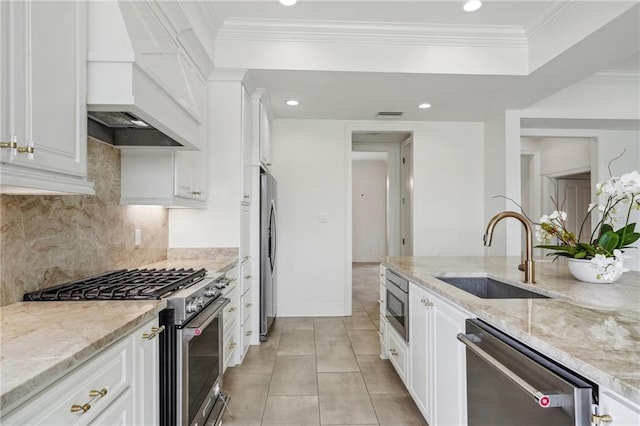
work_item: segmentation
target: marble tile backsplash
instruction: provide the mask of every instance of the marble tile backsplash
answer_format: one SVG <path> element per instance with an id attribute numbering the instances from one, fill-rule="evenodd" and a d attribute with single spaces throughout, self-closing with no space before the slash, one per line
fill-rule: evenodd
<path id="1" fill-rule="evenodd" d="M 166 207 L 120 206 L 120 151 L 114 147 L 89 138 L 88 143 L 88 180 L 95 182 L 96 196 L 68 195 L 45 196 L 39 195 L 2 195 L 0 203 L 0 306 L 20 301 L 24 293 L 44 288 L 89 275 L 120 268 L 132 268 L 166 259 L 168 243 L 168 213 Z M 134 248 L 134 231 L 137 227 L 141 229 L 142 247 Z"/>

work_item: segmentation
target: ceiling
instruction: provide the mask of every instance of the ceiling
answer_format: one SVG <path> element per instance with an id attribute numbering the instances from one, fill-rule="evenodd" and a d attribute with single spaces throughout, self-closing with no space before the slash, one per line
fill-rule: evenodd
<path id="1" fill-rule="evenodd" d="M 259 57 L 242 62 L 240 53 L 229 62 L 222 55 L 214 60 L 216 67 L 247 68 L 254 87 L 266 88 L 270 99 L 274 118 L 374 120 L 378 111 L 402 111 L 401 121 L 482 121 L 506 109 L 521 109 L 598 72 L 636 73 L 640 82 L 640 7 L 637 2 L 588 1 L 589 12 L 596 16 L 599 7 L 603 12 L 614 3 L 627 5 L 624 12 L 576 40 L 557 38 L 558 44 L 562 41 L 568 46 L 529 72 L 494 74 L 489 72 L 389 72 L 372 69 L 360 71 L 347 70 L 331 60 L 331 44 L 349 47 L 350 40 L 341 40 L 342 33 L 314 35 L 310 40 L 307 29 L 321 27 L 324 32 L 349 25 L 349 37 L 361 29 L 376 28 L 396 29 L 411 28 L 437 30 L 435 37 L 455 31 L 464 31 L 470 34 L 508 34 L 508 39 L 496 38 L 490 42 L 531 43 L 540 38 L 551 18 L 560 16 L 569 24 L 571 10 L 568 5 L 587 1 L 486 1 L 484 7 L 473 13 L 462 12 L 462 1 L 352 1 L 300 0 L 296 6 L 286 7 L 273 0 L 258 1 L 212 1 L 207 4 L 218 26 L 220 38 L 229 37 L 233 47 L 252 46 Z M 310 57 L 318 66 L 292 66 L 286 59 L 307 55 L 310 51 L 319 56 Z M 273 49 L 254 49 L 264 34 L 273 38 Z M 368 44 L 357 38 L 360 50 L 373 51 L 379 47 L 379 41 Z M 274 33 L 250 33 L 249 28 L 265 28 L 265 24 L 277 29 Z M 474 56 L 473 41 L 465 40 L 466 56 Z M 291 98 L 299 99 L 300 106 L 290 108 L 284 102 Z M 393 49 L 412 48 L 410 39 Z M 424 102 L 433 104 L 429 109 L 418 109 L 417 105 Z M 225 32 L 227 28 L 242 28 L 244 33 Z M 443 43 L 438 50 L 459 48 Z M 290 49 L 289 56 L 281 54 L 283 49 Z M 386 61 L 385 56 L 377 58 L 380 64 Z M 485 52 L 477 49 L 478 60 Z M 216 44 L 219 52 L 224 44 Z M 323 62 L 322 51 L 327 59 Z"/>

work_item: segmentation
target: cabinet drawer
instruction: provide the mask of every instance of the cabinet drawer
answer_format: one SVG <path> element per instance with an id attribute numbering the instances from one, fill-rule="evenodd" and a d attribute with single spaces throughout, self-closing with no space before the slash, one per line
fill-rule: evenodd
<path id="1" fill-rule="evenodd" d="M 135 423 L 133 420 L 133 400 L 130 389 L 127 389 L 124 393 L 117 398 L 113 403 L 97 416 L 95 420 L 91 422 L 91 426 L 122 426 L 131 425 Z"/>
<path id="2" fill-rule="evenodd" d="M 132 339 L 124 339 L 111 348 L 91 359 L 44 390 L 16 409 L 14 413 L 2 419 L 2 423 L 8 425 L 84 425 L 89 423 L 131 386 L 133 357 L 134 351 Z M 71 408 L 76 405 L 80 406 L 79 413 L 71 412 Z M 103 395 L 91 393 L 107 390 Z M 83 405 L 86 412 L 82 411 Z"/>
<path id="3" fill-rule="evenodd" d="M 238 317 L 238 311 L 239 313 L 238 305 L 237 288 L 235 288 L 224 297 L 230 298 L 230 303 L 224 308 L 223 315 L 223 325 L 225 334 L 230 330 Z"/>
<path id="4" fill-rule="evenodd" d="M 386 285 L 386 272 L 387 268 L 381 264 L 379 270 L 379 278 L 380 282 L 382 285 Z"/>
<path id="5" fill-rule="evenodd" d="M 250 345 L 252 337 L 254 333 L 253 328 L 251 324 L 251 321 L 247 321 L 242 327 L 242 358 L 245 355 Z"/>
<path id="6" fill-rule="evenodd" d="M 249 291 L 252 285 L 253 278 L 252 274 L 251 259 L 247 258 L 241 265 L 241 277 L 242 287 L 241 294 L 243 295 Z"/>
<path id="7" fill-rule="evenodd" d="M 250 292 L 246 292 L 241 298 L 242 310 L 241 308 L 242 314 L 242 324 L 246 323 L 251 314 L 252 310 L 253 303 L 252 300 L 252 293 Z"/>
<path id="8" fill-rule="evenodd" d="M 229 330 L 226 330 L 223 338 L 223 365 L 225 370 L 230 365 L 230 361 L 235 358 L 236 349 L 237 345 L 236 340 L 236 332 L 234 331 L 236 327 L 236 323 L 234 320 L 230 325 Z M 224 328 L 226 329 L 226 324 Z"/>
<path id="9" fill-rule="evenodd" d="M 402 380 L 406 383 L 408 359 L 408 346 L 392 327 L 387 327 L 386 333 L 387 339 L 387 353 L 389 358 Z"/>
<path id="10" fill-rule="evenodd" d="M 386 285 L 380 284 L 379 289 L 379 298 L 378 300 L 380 308 L 380 314 L 383 318 L 384 317 L 386 313 Z"/>

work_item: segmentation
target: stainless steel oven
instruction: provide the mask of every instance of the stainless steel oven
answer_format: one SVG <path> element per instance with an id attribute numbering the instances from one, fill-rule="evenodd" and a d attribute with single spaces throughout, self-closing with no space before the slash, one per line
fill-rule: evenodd
<path id="1" fill-rule="evenodd" d="M 220 293 L 212 280 L 207 280 L 195 288 L 191 288 L 185 297 L 174 297 L 168 300 L 168 308 L 160 312 L 160 322 L 165 328 L 160 343 L 161 426 L 213 426 L 219 424 L 228 398 L 222 391 L 223 351 L 223 309 L 229 303 L 228 299 L 220 297 Z"/>
<path id="2" fill-rule="evenodd" d="M 387 269 L 386 274 L 386 309 L 385 316 L 389 323 L 398 331 L 405 341 L 409 342 L 409 297 L 408 290 L 409 284 L 407 279 Z"/>

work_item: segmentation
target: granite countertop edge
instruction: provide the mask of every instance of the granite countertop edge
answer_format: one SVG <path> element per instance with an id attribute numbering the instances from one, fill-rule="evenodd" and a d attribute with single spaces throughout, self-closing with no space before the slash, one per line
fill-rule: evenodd
<path id="1" fill-rule="evenodd" d="M 386 267 L 400 273 L 411 281 L 462 308 L 478 318 L 484 320 L 524 343 L 593 381 L 629 399 L 635 403 L 640 405 L 640 388 L 638 384 L 637 367 L 632 361 L 627 369 L 613 371 L 593 365 L 589 358 L 571 351 L 571 348 L 560 348 L 553 342 L 554 338 L 547 338 L 527 332 L 517 320 L 501 313 L 508 312 L 507 304 L 515 305 L 525 299 L 492 300 L 479 298 L 443 282 L 435 276 L 443 274 L 442 267 L 436 267 L 431 271 L 427 272 L 428 267 L 404 267 L 402 258 L 393 258 L 387 257 L 381 263 Z M 596 312 L 597 308 L 585 307 L 565 294 L 541 287 L 532 290 L 542 294 L 551 295 L 554 299 L 533 299 L 533 304 L 546 304 L 544 308 L 561 315 L 563 311 L 569 310 L 586 317 Z M 525 286 L 513 281 L 516 274 L 501 274 L 491 267 L 484 269 L 476 267 L 473 271 L 465 271 L 466 267 L 450 268 L 462 274 L 484 273 L 489 276 L 505 280 L 518 286 L 529 289 Z M 606 312 L 613 318 L 623 318 L 633 324 L 640 331 L 640 316 L 638 311 L 619 309 Z M 598 352 L 598 345 L 593 345 L 593 351 Z M 606 357 L 606 352 L 603 348 L 601 356 Z M 634 350 L 635 357 L 640 355 Z M 597 352 L 592 358 L 598 358 Z M 634 272 L 634 277 L 640 274 Z M 425 256 L 424 263 L 428 262 Z"/>

